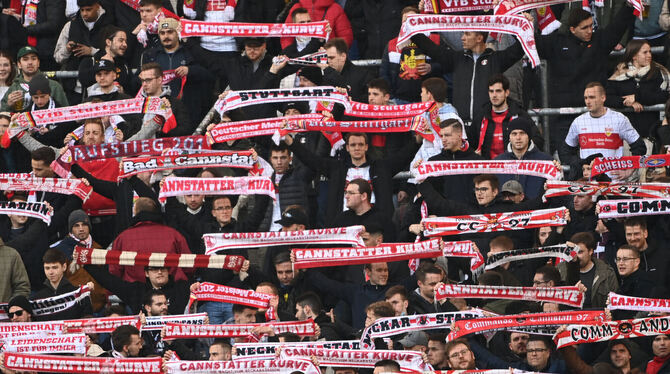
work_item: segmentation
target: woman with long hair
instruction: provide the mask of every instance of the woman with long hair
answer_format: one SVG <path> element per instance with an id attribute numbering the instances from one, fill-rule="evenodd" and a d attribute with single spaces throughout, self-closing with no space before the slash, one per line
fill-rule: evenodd
<path id="1" fill-rule="evenodd" d="M 632 107 L 634 112 L 625 113 L 630 120 L 633 126 L 641 136 L 649 136 L 651 126 L 658 121 L 658 112 L 643 112 L 643 106 L 665 103 L 669 96 L 670 88 L 670 74 L 664 66 L 652 61 L 651 46 L 646 40 L 631 40 L 626 47 L 626 52 L 623 57 L 622 62 L 618 64 L 614 73 L 608 80 L 606 90 L 607 97 L 606 105 L 613 108 Z"/>
<path id="2" fill-rule="evenodd" d="M 6 94 L 17 74 L 17 69 L 11 54 L 5 51 L 0 51 L 0 100 Z"/>

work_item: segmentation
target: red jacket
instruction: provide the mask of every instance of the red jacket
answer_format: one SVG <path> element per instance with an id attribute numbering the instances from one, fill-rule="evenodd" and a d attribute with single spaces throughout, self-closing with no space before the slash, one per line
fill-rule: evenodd
<path id="1" fill-rule="evenodd" d="M 353 32 L 350 22 L 341 6 L 333 0 L 300 0 L 300 2 L 292 7 L 287 18 L 285 23 L 292 23 L 292 15 L 294 10 L 298 8 L 303 8 L 308 9 L 312 22 L 316 22 L 324 20 L 328 21 L 332 29 L 330 38 L 343 38 L 346 42 L 348 46 L 351 46 L 353 39 Z M 280 40 L 282 48 L 288 47 L 295 39 L 286 37 Z"/>
<path id="2" fill-rule="evenodd" d="M 185 239 L 178 231 L 166 225 L 159 223 L 161 219 L 160 215 L 155 213 L 141 212 L 133 218 L 135 224 L 122 232 L 118 236 L 113 243 L 112 250 L 118 250 L 133 251 L 142 253 L 151 252 L 157 253 L 190 254 L 191 252 Z M 109 265 L 110 274 L 120 277 L 125 281 L 132 282 L 145 282 L 144 266 L 127 266 Z M 184 271 L 180 268 L 174 267 L 170 269 L 170 274 L 174 276 L 175 281 L 188 279 Z"/>
<path id="3" fill-rule="evenodd" d="M 119 164 L 117 160 L 113 158 L 108 158 L 106 159 L 102 159 L 78 162 L 80 167 L 93 176 L 99 179 L 116 183 L 119 172 Z M 95 192 L 93 192 L 87 200 L 83 204 L 83 208 L 88 216 L 97 216 L 112 215 L 116 214 L 116 205 L 114 201 L 103 196 Z"/>

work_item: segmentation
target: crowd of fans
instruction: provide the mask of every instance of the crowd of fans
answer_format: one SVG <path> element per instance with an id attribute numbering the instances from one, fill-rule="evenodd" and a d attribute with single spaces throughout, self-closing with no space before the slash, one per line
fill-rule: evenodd
<path id="1" fill-rule="evenodd" d="M 70 146 L 192 135 L 200 123 L 210 131 L 216 124 L 324 111 L 323 103 L 304 101 L 253 106 L 205 117 L 223 91 L 333 85 L 355 101 L 383 106 L 435 101 L 438 115 L 433 143 L 413 133 L 346 133 L 342 149 L 334 148 L 321 132 L 290 133 L 275 144 L 268 135 L 212 144 L 213 150 L 254 150 L 254 160 L 266 160 L 278 199 L 260 195 L 187 195 L 158 202 L 161 180 L 169 175 L 210 178 L 247 175 L 238 169 L 214 168 L 145 172 L 118 181 L 119 159 L 109 158 L 73 163 L 70 177 L 83 180 L 95 193 L 84 202 L 76 196 L 40 191 L 6 191 L 3 200 L 48 202 L 53 214 L 50 224 L 22 215 L 0 215 L 0 296 L 11 322 L 47 321 L 143 313 L 147 316 L 184 314 L 191 293 L 204 281 L 270 294 L 279 321 L 315 320 L 319 335 L 304 338 L 263 327 L 257 331 L 263 342 L 360 340 L 362 330 L 380 318 L 481 308 L 500 315 L 571 310 L 561 304 L 483 299 L 435 300 L 435 288 L 445 283 L 538 287 L 581 286 L 586 295 L 583 309 L 607 309 L 608 293 L 647 298 L 670 298 L 670 250 L 662 248 L 670 236 L 670 221 L 665 214 L 601 220 L 596 208 L 598 196 L 581 194 L 544 200 L 545 178 L 515 174 L 459 174 L 411 181 L 393 176 L 428 161 L 501 160 L 553 160 L 564 169 L 564 180 L 587 182 L 594 158 L 666 153 L 670 144 L 669 122 L 643 106 L 669 103 L 670 81 L 665 53 L 652 55 L 652 47 L 666 46 L 670 19 L 667 0 L 648 0 L 639 19 L 625 0 L 589 1 L 557 4 L 542 10 L 553 13 L 561 28 L 547 30 L 535 20 L 535 45 L 548 70 L 547 87 L 541 87 L 538 72 L 531 67 L 519 42 L 507 34 L 495 38 L 482 31 L 418 34 L 408 46 L 397 47 L 399 28 L 408 15 L 423 13 L 425 0 L 138 0 L 3 0 L 0 18 L 0 131 L 5 132 L 18 113 L 139 97 L 164 97 L 178 124 L 169 130 L 158 115 L 126 114 L 53 124 L 18 135 L 0 153 L 0 173 L 32 173 L 33 177 L 58 178 L 51 164 Z M 575 248 L 576 257 L 567 263 L 541 258 L 510 262 L 480 274 L 472 274 L 469 258 L 444 257 L 421 260 L 415 273 L 405 260 L 294 271 L 289 246 L 226 250 L 248 260 L 240 272 L 229 270 L 75 264 L 76 247 L 177 254 L 204 254 L 203 234 L 282 231 L 362 225 L 365 247 L 424 239 L 422 218 L 544 209 L 550 207 L 568 207 L 568 224 L 525 230 L 446 236 L 443 241 L 472 240 L 481 255 L 567 243 Z M 475 335 L 447 342 L 447 328 L 396 335 L 377 348 L 420 351 L 435 370 L 516 369 L 549 373 L 670 373 L 670 334 L 555 349 L 551 336 L 501 331 L 492 336 Z M 177 353 L 182 360 L 230 360 L 240 339 L 162 341 L 160 333 L 123 325 L 111 334 L 91 335 L 89 356 L 144 357 Z M 330 38 L 236 38 L 221 36 L 181 39 L 179 18 L 213 22 L 298 23 L 328 20 Z M 212 324 L 266 323 L 267 311 L 247 306 L 209 301 L 196 305 Z M 36 316 L 29 301 L 68 293 L 87 283 L 94 287 L 91 297 L 60 313 Z M 670 183 L 667 167 L 611 171 L 598 177 L 600 181 L 636 183 Z M 548 137 L 526 113 L 530 105 L 539 106 L 545 88 L 551 108 L 587 106 L 585 114 L 563 114 L 551 117 Z M 286 60 L 325 50 L 328 62 L 312 66 L 289 65 Z M 377 363 L 374 373 L 399 371 L 398 363 L 386 360 Z M 43 73 L 58 70 L 77 71 L 77 78 L 52 79 Z M 612 319 L 644 318 L 648 313 L 616 310 Z M 357 59 L 382 59 L 379 68 L 354 65 Z M 337 104 L 324 115 L 349 120 Z M 365 373 L 367 369 L 338 367 L 335 374 Z M 612 51 L 625 49 L 622 57 L 609 57 Z M 540 12 L 532 11 L 524 15 L 532 21 Z"/>

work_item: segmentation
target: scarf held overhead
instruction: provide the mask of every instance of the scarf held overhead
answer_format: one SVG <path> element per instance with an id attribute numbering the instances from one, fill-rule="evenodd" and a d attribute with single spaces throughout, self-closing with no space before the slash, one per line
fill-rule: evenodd
<path id="1" fill-rule="evenodd" d="M 11 352 L 31 354 L 50 354 L 59 353 L 86 354 L 86 334 L 67 334 L 65 335 L 35 335 L 7 338 L 3 339 L 2 349 L 6 352 Z"/>
<path id="2" fill-rule="evenodd" d="M 271 118 L 260 119 L 248 121 L 230 122 L 223 122 L 218 124 L 208 131 L 206 135 L 208 144 L 220 143 L 258 136 L 273 135 L 276 131 L 280 130 L 284 122 L 299 119 L 305 119 L 318 120 L 324 117 L 320 114 L 309 114 Z"/>
<path id="3" fill-rule="evenodd" d="M 670 333 L 670 317 L 664 316 L 660 317 L 644 318 L 628 320 L 606 321 L 602 321 L 578 324 L 571 324 L 563 331 L 555 335 L 554 340 L 558 349 L 577 344 L 590 343 L 649 336 Z"/>
<path id="4" fill-rule="evenodd" d="M 539 66 L 540 60 L 536 47 L 534 37 L 533 24 L 524 17 L 515 15 L 475 15 L 471 16 L 461 15 L 409 15 L 401 28 L 397 41 L 398 46 L 404 46 L 410 43 L 410 37 L 419 33 L 461 31 L 484 31 L 509 34 L 516 36 L 526 54 L 529 58 L 533 67 Z"/>
<path id="5" fill-rule="evenodd" d="M 142 326 L 142 331 L 161 331 L 168 323 L 179 324 L 187 324 L 200 325 L 205 324 L 205 320 L 207 319 L 207 313 L 199 313 L 197 314 L 169 315 L 161 316 L 149 316 L 145 317 L 145 322 Z"/>
<path id="6" fill-rule="evenodd" d="M 469 320 L 455 321 L 453 325 L 452 330 L 447 337 L 447 342 L 472 334 L 477 334 L 488 331 L 493 331 L 508 330 L 522 327 L 545 326 L 559 326 L 567 324 L 588 322 L 595 321 L 603 321 L 607 319 L 605 312 L 593 310 L 594 311 L 572 311 L 548 313 L 540 313 L 498 316 Z"/>
<path id="7" fill-rule="evenodd" d="M 256 90 L 230 91 L 225 98 L 217 100 L 214 106 L 218 113 L 222 115 L 226 112 L 239 108 L 254 105 L 283 102 L 306 101 L 312 101 L 335 102 L 344 105 L 346 110 L 351 106 L 347 95 L 341 93 L 331 86 L 318 87 L 305 87 L 289 89 L 268 89 Z"/>
<path id="8" fill-rule="evenodd" d="M 611 310 L 627 310 L 664 313 L 670 313 L 670 299 L 654 299 L 620 295 L 613 292 L 608 293 L 607 307 Z"/>
<path id="9" fill-rule="evenodd" d="M 92 192 L 92 187 L 85 185 L 80 179 L 52 178 L 43 178 L 31 176 L 27 178 L 4 178 L 0 177 L 0 190 L 7 191 L 38 191 L 51 192 L 61 194 L 74 195 L 85 202 Z"/>
<path id="10" fill-rule="evenodd" d="M 236 195 L 257 194 L 266 195 L 276 200 L 275 186 L 269 178 L 265 177 L 238 177 L 204 178 L 172 177 L 167 177 L 162 184 L 159 195 L 159 201 L 163 202 L 169 197 L 195 194 L 206 195 Z"/>
<path id="11" fill-rule="evenodd" d="M 241 256 L 231 255 L 205 255 L 187 254 L 145 253 L 136 252 L 87 248 L 76 246 L 73 256 L 74 261 L 79 264 L 102 265 L 139 266 L 164 267 L 199 268 L 224 269 L 236 271 L 240 271 L 245 259 Z"/>
<path id="12" fill-rule="evenodd" d="M 289 23 L 248 23 L 226 22 L 214 22 L 194 21 L 182 18 L 181 21 L 181 37 L 204 36 L 252 37 L 307 37 L 327 39 L 328 35 L 327 27 L 328 21 L 311 22 L 299 24 Z"/>
<path id="13" fill-rule="evenodd" d="M 167 374 L 228 374 L 251 373 L 290 374 L 297 371 L 306 374 L 321 374 L 321 371 L 309 360 L 276 360 L 247 360 L 225 361 L 167 361 L 165 366 Z"/>
<path id="14" fill-rule="evenodd" d="M 294 248 L 291 250 L 295 257 L 293 264 L 294 269 L 364 264 L 376 262 L 383 257 L 386 262 L 407 260 L 413 258 L 427 258 L 438 257 L 442 255 L 441 242 L 440 238 L 426 241 L 414 243 L 389 243 L 374 247 L 332 248 L 310 248 L 302 249 Z"/>
<path id="15" fill-rule="evenodd" d="M 392 360 L 398 363 L 401 367 L 401 371 L 409 372 L 432 370 L 432 366 L 428 363 L 424 363 L 421 352 L 405 350 L 401 351 L 383 350 L 353 350 L 292 347 L 283 347 L 280 354 L 280 359 L 288 360 L 297 359 L 308 359 L 315 356 L 321 366 L 341 366 L 363 368 L 374 368 L 376 363 L 382 360 Z"/>
<path id="16" fill-rule="evenodd" d="M 598 214 L 598 218 L 618 218 L 634 216 L 670 214 L 670 198 L 658 199 L 614 200 L 602 200 L 597 203 L 600 210 Z"/>
<path id="17" fill-rule="evenodd" d="M 521 249 L 493 253 L 489 252 L 487 257 L 485 270 L 490 270 L 506 263 L 536 258 L 559 258 L 565 261 L 571 261 L 576 255 L 574 248 L 566 245 L 555 245 L 535 248 Z"/>
<path id="18" fill-rule="evenodd" d="M 623 197 L 650 198 L 670 198 L 670 184 L 666 183 L 624 183 L 594 182 L 547 181 L 545 193 L 543 197 L 544 202 L 547 198 L 572 195 L 608 196 Z"/>
<path id="19" fill-rule="evenodd" d="M 561 178 L 562 174 L 553 161 L 510 160 L 491 160 L 489 161 L 432 161 L 422 162 L 416 169 L 412 170 L 413 175 L 419 180 L 431 177 L 468 174 L 500 174 L 527 175 L 539 177 L 551 180 Z"/>
<path id="20" fill-rule="evenodd" d="M 424 225 L 424 235 L 429 237 L 434 236 L 441 236 L 465 234 L 484 232 L 492 232 L 528 229 L 547 226 L 561 226 L 566 224 L 566 214 L 567 210 L 564 206 L 560 208 L 514 212 L 495 213 L 447 217 L 427 218 L 422 221 Z"/>
<path id="21" fill-rule="evenodd" d="M 268 309 L 270 300 L 273 296 L 269 294 L 261 293 L 246 289 L 241 289 L 213 283 L 207 282 L 202 282 L 198 288 L 191 294 L 191 301 L 189 301 L 189 307 L 194 300 L 203 301 L 210 301 L 221 302 L 244 305 L 256 308 L 261 308 Z"/>
<path id="22" fill-rule="evenodd" d="M 4 357 L 4 366 L 8 369 L 18 371 L 29 371 L 59 373 L 72 373 L 95 374 L 105 373 L 126 374 L 134 374 L 138 373 L 151 374 L 162 374 L 161 366 L 162 362 L 162 357 L 146 358 L 120 359 L 116 358 L 78 357 L 20 354 L 22 353 L 5 352 Z"/>
<path id="23" fill-rule="evenodd" d="M 584 295 L 577 286 L 561 287 L 521 287 L 499 286 L 484 286 L 444 284 L 436 290 L 435 297 L 436 300 L 442 300 L 448 298 L 470 298 L 524 300 L 540 302 L 547 302 L 568 305 L 574 307 L 581 308 L 584 301 Z"/>
<path id="24" fill-rule="evenodd" d="M 209 234 L 203 235 L 207 255 L 222 250 L 237 248 L 246 248 L 276 246 L 285 246 L 307 244 L 317 244 L 321 245 L 330 244 L 336 244 L 358 246 L 365 246 L 360 234 L 364 230 L 364 226 L 351 226 L 346 227 L 278 232 L 223 233 Z"/>
<path id="25" fill-rule="evenodd" d="M 271 327 L 276 334 L 287 332 L 295 333 L 300 336 L 312 336 L 316 333 L 315 330 L 316 325 L 312 319 L 303 321 L 279 322 L 244 324 L 218 325 L 201 325 L 167 324 L 164 340 L 184 339 L 201 338 L 246 337 L 252 334 L 252 330 L 257 327 Z"/>
<path id="26" fill-rule="evenodd" d="M 670 165 L 670 154 L 657 154 L 659 155 L 639 156 L 626 156 L 618 158 L 605 158 L 601 157 L 595 158 L 591 171 L 591 179 L 598 175 L 614 170 L 622 170 L 644 168 L 666 167 Z"/>
<path id="27" fill-rule="evenodd" d="M 424 2 L 424 9 L 423 13 L 430 13 L 437 14 L 442 13 L 465 12 L 484 10 L 488 10 L 493 8 L 493 2 L 489 0 L 479 1 L 481 0 L 461 0 L 457 1 L 453 0 L 428 0 Z"/>
<path id="28" fill-rule="evenodd" d="M 150 171 L 152 172 L 171 169 L 200 168 L 211 167 L 225 167 L 234 168 L 251 169 L 254 162 L 251 151 L 211 151 L 213 152 L 184 155 L 170 155 L 138 157 L 125 158 L 119 163 L 120 167 L 119 180 L 125 178 L 144 172 Z"/>
<path id="29" fill-rule="evenodd" d="M 39 202 L 11 201 L 0 201 L 0 214 L 7 215 L 16 215 L 39 219 L 46 223 L 46 225 L 50 225 L 51 219 L 53 215 L 53 210 L 48 207 L 47 203 Z"/>
<path id="30" fill-rule="evenodd" d="M 302 342 L 282 343 L 263 342 L 253 343 L 235 343 L 233 347 L 233 351 L 232 360 L 248 360 L 253 359 L 268 360 L 272 360 L 276 358 L 276 354 L 277 348 L 285 346 L 333 349 L 360 349 L 360 342 L 356 340 L 350 340 L 348 341 L 317 341 L 313 342 L 309 341 Z"/>

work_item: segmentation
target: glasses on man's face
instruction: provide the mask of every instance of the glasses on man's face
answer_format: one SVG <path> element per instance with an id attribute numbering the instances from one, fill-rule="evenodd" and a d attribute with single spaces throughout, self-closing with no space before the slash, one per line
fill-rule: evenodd
<path id="1" fill-rule="evenodd" d="M 151 82 L 151 81 L 156 79 L 160 77 L 154 77 L 150 78 L 140 79 L 141 83 L 147 83 Z"/>
<path id="2" fill-rule="evenodd" d="M 624 257 L 622 258 L 619 257 L 615 258 L 615 263 L 622 263 L 627 262 L 633 260 L 637 259 L 636 258 Z"/>
<path id="3" fill-rule="evenodd" d="M 539 280 L 534 280 L 533 283 L 534 286 L 538 286 L 545 285 L 549 283 L 549 281 Z"/>
<path id="4" fill-rule="evenodd" d="M 474 190 L 476 192 L 484 192 L 489 191 L 490 188 L 486 187 L 481 187 L 479 188 L 475 187 Z"/>
<path id="5" fill-rule="evenodd" d="M 461 356 L 465 356 L 470 352 L 468 349 L 464 349 L 458 352 L 452 354 L 448 356 L 453 359 L 457 358 Z"/>
<path id="6" fill-rule="evenodd" d="M 7 312 L 8 316 L 10 319 L 14 317 L 14 315 L 18 316 L 19 317 L 23 315 L 24 311 L 25 310 L 17 310 L 19 311 L 11 312 Z"/>
<path id="7" fill-rule="evenodd" d="M 358 192 L 346 191 L 345 190 L 344 195 L 352 195 L 361 194 Z"/>
<path id="8" fill-rule="evenodd" d="M 234 209 L 231 207 L 233 206 L 226 206 L 222 207 L 218 207 L 212 209 L 215 211 L 226 211 Z"/>
<path id="9" fill-rule="evenodd" d="M 535 349 L 527 349 L 527 354 L 538 354 L 546 351 L 549 349 L 543 348 L 537 348 Z"/>

